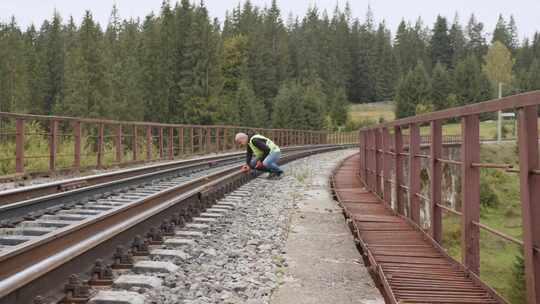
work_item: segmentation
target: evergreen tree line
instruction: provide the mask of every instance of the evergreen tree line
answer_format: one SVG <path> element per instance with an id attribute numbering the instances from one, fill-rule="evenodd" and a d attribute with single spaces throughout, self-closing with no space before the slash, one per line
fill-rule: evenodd
<path id="1" fill-rule="evenodd" d="M 244 125 L 258 127 L 317 129 L 344 125 L 347 120 L 347 106 L 349 102 L 369 102 L 396 99 L 399 117 L 423 111 L 487 99 L 494 94 L 494 80 L 504 81 L 507 93 L 540 88 L 540 34 L 520 43 L 513 17 L 508 23 L 501 17 L 493 35 L 493 43 L 488 45 L 483 25 L 472 16 L 466 27 L 462 27 L 457 17 L 450 27 L 444 17 L 438 17 L 432 31 L 419 18 L 414 24 L 402 21 L 394 37 L 384 22 L 376 23 L 371 9 L 363 20 L 353 17 L 348 5 L 329 14 L 314 7 L 309 9 L 303 17 L 293 16 L 283 17 L 274 0 L 270 7 L 260 8 L 247 1 L 230 11 L 222 23 L 210 17 L 204 3 L 194 4 L 187 0 L 176 3 L 164 2 L 158 15 L 151 13 L 142 20 L 134 19 L 122 20 L 117 9 L 113 8 L 109 23 L 103 29 L 88 10 L 79 25 L 71 18 L 65 20 L 57 13 L 38 28 L 32 25 L 22 31 L 13 17 L 10 22 L 0 25 L 0 111 L 4 111 L 179 123 Z M 498 60 L 509 56 L 510 63 L 501 68 Z"/>
<path id="2" fill-rule="evenodd" d="M 527 39 L 519 41 L 515 20 L 512 15 L 508 22 L 500 14 L 490 42 L 482 24 L 473 14 L 464 28 L 456 17 L 450 26 L 446 18 L 438 16 L 432 30 L 424 29 L 419 21 L 414 27 L 402 21 L 396 34 L 394 48 L 400 71 L 400 77 L 397 83 L 395 96 L 397 117 L 404 117 L 487 100 L 497 97 L 500 83 L 503 96 L 533 90 L 540 90 L 540 33 L 536 32 L 532 40 Z"/>

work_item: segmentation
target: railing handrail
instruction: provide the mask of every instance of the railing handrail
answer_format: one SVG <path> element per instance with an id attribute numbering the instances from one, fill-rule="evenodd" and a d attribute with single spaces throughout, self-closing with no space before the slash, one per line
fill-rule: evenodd
<path id="1" fill-rule="evenodd" d="M 513 109 L 527 106 L 531 106 L 540 104 L 540 90 L 539 90 L 519 94 L 482 102 L 438 111 L 404 118 L 363 128 L 362 130 L 367 130 L 384 127 L 389 128 L 397 126 L 402 126 L 411 124 L 426 123 L 436 120 L 442 120 L 490 112 L 495 112 L 500 110 Z"/>
<path id="2" fill-rule="evenodd" d="M 111 125 L 120 125 L 143 126 L 162 127 L 166 128 L 171 127 L 175 128 L 184 127 L 209 128 L 213 128 L 217 127 L 222 128 L 251 129 L 256 130 L 279 131 L 296 131 L 320 133 L 333 133 L 322 130 L 296 129 L 263 128 L 255 127 L 230 125 L 214 124 L 209 125 L 191 124 L 177 124 L 153 122 L 129 121 L 114 120 L 106 119 L 65 116 L 45 115 L 31 114 L 7 112 L 0 112 L 0 118 L 25 119 L 52 121 L 50 120 L 72 121 L 76 121 L 84 123 L 106 124 Z"/>

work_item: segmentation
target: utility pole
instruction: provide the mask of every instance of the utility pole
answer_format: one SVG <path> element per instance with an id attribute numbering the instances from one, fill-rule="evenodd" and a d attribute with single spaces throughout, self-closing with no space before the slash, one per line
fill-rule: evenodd
<path id="1" fill-rule="evenodd" d="M 499 110 L 498 112 L 497 131 L 497 142 L 500 144 L 502 140 L 502 110 Z M 501 99 L 502 97 L 502 84 L 500 81 L 498 84 L 498 98 Z"/>

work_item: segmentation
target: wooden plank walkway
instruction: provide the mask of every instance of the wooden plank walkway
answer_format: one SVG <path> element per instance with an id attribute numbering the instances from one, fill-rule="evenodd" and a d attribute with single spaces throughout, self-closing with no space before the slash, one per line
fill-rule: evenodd
<path id="1" fill-rule="evenodd" d="M 404 217 L 397 215 L 376 196 L 364 188 L 358 175 L 360 156 L 356 154 L 346 160 L 335 170 L 332 181 L 335 194 L 344 209 L 346 216 L 352 220 L 352 224 L 361 246 L 385 291 L 387 301 L 391 303 L 506 303 L 494 291 L 484 284 L 473 274 L 469 272 L 462 266 L 447 256 L 443 250 L 426 234 Z"/>

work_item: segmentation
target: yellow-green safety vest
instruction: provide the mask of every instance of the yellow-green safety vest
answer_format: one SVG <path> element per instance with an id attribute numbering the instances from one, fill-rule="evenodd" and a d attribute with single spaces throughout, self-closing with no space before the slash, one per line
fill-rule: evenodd
<path id="1" fill-rule="evenodd" d="M 261 135 L 257 134 L 251 137 L 248 144 L 251 149 L 252 150 L 254 155 L 258 158 L 262 157 L 264 155 L 264 151 L 263 151 L 256 147 L 254 143 L 253 142 L 254 139 L 262 139 L 266 141 L 266 145 L 270 148 L 271 152 L 274 151 L 280 151 L 280 148 L 271 140 Z"/>

